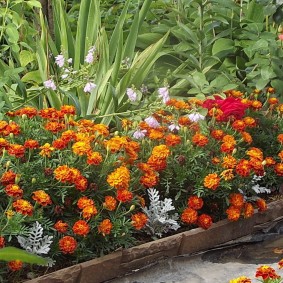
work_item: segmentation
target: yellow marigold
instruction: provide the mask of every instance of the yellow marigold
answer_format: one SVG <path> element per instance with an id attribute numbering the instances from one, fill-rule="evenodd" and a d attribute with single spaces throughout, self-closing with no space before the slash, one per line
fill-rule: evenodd
<path id="1" fill-rule="evenodd" d="M 209 140 L 205 135 L 198 133 L 196 133 L 192 138 L 192 142 L 196 145 L 202 147 L 206 146 L 208 144 Z"/>
<path id="2" fill-rule="evenodd" d="M 49 195 L 43 190 L 37 190 L 39 191 L 34 191 L 33 194 L 32 198 L 38 203 L 43 206 L 48 206 L 46 205 L 52 204 L 52 201 Z"/>
<path id="3" fill-rule="evenodd" d="M 238 193 L 232 193 L 231 195 L 230 193 L 229 200 L 230 204 L 235 207 L 241 209 L 243 207 L 244 203 L 244 198 L 242 194 Z"/>
<path id="4" fill-rule="evenodd" d="M 187 208 L 182 212 L 181 217 L 182 222 L 186 223 L 187 224 L 194 224 L 196 223 L 198 218 L 198 214 L 197 211 L 191 208 Z"/>
<path id="5" fill-rule="evenodd" d="M 119 190 L 120 189 L 127 189 L 129 188 L 130 176 L 130 172 L 128 168 L 124 166 L 121 166 L 107 176 L 107 181 L 109 185 Z"/>
<path id="6" fill-rule="evenodd" d="M 162 144 L 162 145 L 155 146 L 152 151 L 151 155 L 153 155 L 158 158 L 163 159 L 167 158 L 168 157 L 170 153 L 170 149 L 165 145 Z"/>
<path id="7" fill-rule="evenodd" d="M 235 167 L 237 163 L 236 157 L 235 159 L 232 155 L 226 155 L 228 156 L 224 156 L 223 159 L 222 163 L 222 167 L 227 169 L 231 169 L 235 168 Z"/>
<path id="8" fill-rule="evenodd" d="M 228 218 L 231 221 L 237 221 L 240 217 L 241 213 L 240 209 L 233 206 L 230 206 L 226 211 Z"/>
<path id="9" fill-rule="evenodd" d="M 101 233 L 103 236 L 108 235 L 110 234 L 113 227 L 113 225 L 110 220 L 111 219 L 105 219 L 99 224 L 98 229 L 98 233 Z"/>
<path id="10" fill-rule="evenodd" d="M 117 152 L 124 148 L 124 147 L 127 143 L 128 142 L 126 137 L 115 136 L 110 139 L 111 140 L 104 141 L 104 146 L 113 153 Z"/>
<path id="11" fill-rule="evenodd" d="M 227 181 L 231 180 L 235 177 L 233 173 L 233 169 L 227 169 L 223 171 L 220 173 L 221 178 L 222 178 L 226 181 Z"/>
<path id="12" fill-rule="evenodd" d="M 210 189 L 215 190 L 217 189 L 220 183 L 220 177 L 216 174 L 218 173 L 211 173 L 213 174 L 208 174 L 204 179 L 204 185 L 205 187 Z"/>
<path id="13" fill-rule="evenodd" d="M 102 155 L 98 152 L 88 152 L 87 157 L 87 164 L 92 165 L 99 165 L 103 160 Z"/>
<path id="14" fill-rule="evenodd" d="M 132 224 L 135 228 L 135 229 L 140 230 L 145 226 L 148 220 L 148 218 L 146 214 L 140 212 L 138 213 L 137 213 L 131 216 Z"/>
<path id="15" fill-rule="evenodd" d="M 41 151 L 40 150 L 39 155 L 40 155 L 44 157 L 51 157 L 51 153 L 56 149 L 54 147 L 50 147 L 52 146 L 48 143 L 45 143 L 44 145 L 40 147 Z"/>
<path id="16" fill-rule="evenodd" d="M 16 211 L 17 212 L 24 215 L 32 216 L 33 212 L 33 207 L 29 201 L 23 199 L 19 199 L 13 202 L 13 207 Z"/>
<path id="17" fill-rule="evenodd" d="M 105 201 L 104 199 L 103 208 L 104 206 L 107 210 L 114 211 L 116 209 L 117 205 L 117 201 L 114 197 L 110 196 L 105 196 Z"/>
<path id="18" fill-rule="evenodd" d="M 89 143 L 89 142 L 80 141 L 75 143 L 74 143 L 72 147 L 72 150 L 76 155 L 81 156 L 86 155 L 91 151 L 91 147 Z"/>
<path id="19" fill-rule="evenodd" d="M 229 281 L 229 283 L 252 283 L 251 279 L 245 276 L 241 276 L 241 277 L 236 278 Z"/>
<path id="20" fill-rule="evenodd" d="M 246 151 L 246 154 L 252 158 L 258 159 L 258 160 L 262 161 L 263 159 L 263 153 L 261 149 L 254 147 L 250 148 L 250 149 Z"/>

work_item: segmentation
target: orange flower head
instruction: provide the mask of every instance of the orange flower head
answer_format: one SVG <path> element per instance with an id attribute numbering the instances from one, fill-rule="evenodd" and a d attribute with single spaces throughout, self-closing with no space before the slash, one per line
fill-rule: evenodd
<path id="1" fill-rule="evenodd" d="M 281 144 L 283 144 L 283 134 L 279 134 L 277 137 L 278 142 Z"/>
<path id="2" fill-rule="evenodd" d="M 15 260 L 8 262 L 8 268 L 12 271 L 14 272 L 17 271 L 21 270 L 23 266 L 23 262 L 20 260 Z"/>
<path id="3" fill-rule="evenodd" d="M 245 203 L 243 195 L 239 193 L 232 193 L 231 195 L 230 193 L 229 200 L 230 204 L 235 207 L 241 209 L 244 205 L 244 201 Z"/>
<path id="4" fill-rule="evenodd" d="M 72 183 L 78 179 L 81 175 L 80 171 L 79 170 L 75 168 L 69 167 L 66 165 L 60 165 L 62 166 L 58 166 L 53 172 L 55 179 L 59 181 L 64 183 L 69 182 L 67 183 Z"/>
<path id="5" fill-rule="evenodd" d="M 246 152 L 247 155 L 251 157 L 249 158 L 259 159 L 257 160 L 263 161 L 263 154 L 262 150 L 258 149 L 260 148 L 253 147 L 248 150 Z"/>
<path id="6" fill-rule="evenodd" d="M 148 220 L 148 219 L 147 215 L 141 212 L 139 212 L 137 213 L 132 215 L 131 218 L 132 222 L 131 222 L 135 229 L 137 230 L 141 230 L 146 224 Z"/>
<path id="7" fill-rule="evenodd" d="M 20 132 L 20 126 L 14 122 L 10 122 L 8 126 L 7 126 L 5 130 L 7 131 L 3 134 L 5 135 L 14 134 L 15 136 L 20 134 L 21 130 Z"/>
<path id="8" fill-rule="evenodd" d="M 117 205 L 117 201 L 114 197 L 110 196 L 105 196 L 105 201 L 104 199 L 103 207 L 110 211 L 114 211 L 116 209 Z"/>
<path id="9" fill-rule="evenodd" d="M 23 195 L 23 191 L 18 185 L 14 184 L 10 184 L 6 186 L 4 190 L 7 195 L 14 198 L 21 198 Z"/>
<path id="10" fill-rule="evenodd" d="M 103 124 L 95 124 L 92 128 L 92 129 L 96 134 L 97 135 L 104 135 L 102 136 L 107 137 L 109 135 L 109 131 L 107 126 Z"/>
<path id="11" fill-rule="evenodd" d="M 72 147 L 72 151 L 77 155 L 80 156 L 87 155 L 92 150 L 90 145 L 89 142 L 81 141 L 77 141 L 79 142 L 74 143 Z"/>
<path id="12" fill-rule="evenodd" d="M 241 159 L 238 163 L 236 167 L 236 173 L 241 176 L 244 177 L 248 177 L 250 174 L 251 170 L 251 166 L 249 161 L 247 160 Z"/>
<path id="13" fill-rule="evenodd" d="M 130 176 L 130 172 L 128 168 L 124 166 L 121 166 L 107 176 L 107 181 L 109 185 L 119 190 L 122 189 L 126 190 L 129 188 Z"/>
<path id="14" fill-rule="evenodd" d="M 87 156 L 87 164 L 92 165 L 99 165 L 103 160 L 102 155 L 98 152 L 89 152 Z"/>
<path id="15" fill-rule="evenodd" d="M 248 117 L 244 117 L 243 120 L 247 127 L 251 128 L 256 127 L 256 120 L 254 118 L 247 116 Z"/>
<path id="16" fill-rule="evenodd" d="M 279 102 L 278 98 L 274 97 L 270 97 L 268 100 L 268 103 L 271 105 L 275 105 L 279 103 Z"/>
<path id="17" fill-rule="evenodd" d="M 55 149 L 60 150 L 64 149 L 68 146 L 68 142 L 67 142 L 61 138 L 59 138 L 55 140 L 52 143 L 52 145 Z"/>
<path id="18" fill-rule="evenodd" d="M 75 115 L 76 113 L 76 108 L 74 106 L 70 105 L 62 105 L 60 111 L 62 112 L 60 113 L 71 115 Z"/>
<path id="19" fill-rule="evenodd" d="M 180 126 L 187 126 L 191 124 L 191 123 L 190 119 L 186 116 L 181 116 L 180 118 L 179 116 L 178 123 Z M 283 110 L 282 111 L 283 113 Z"/>
<path id="20" fill-rule="evenodd" d="M 252 136 L 247 132 L 244 131 L 242 132 L 241 133 L 242 138 L 246 143 L 251 144 L 253 141 Z"/>
<path id="21" fill-rule="evenodd" d="M 226 211 L 228 218 L 231 221 L 236 221 L 240 218 L 241 212 L 241 210 L 240 209 L 233 206 L 230 206 Z"/>
<path id="22" fill-rule="evenodd" d="M 264 161 L 265 161 L 265 166 L 269 167 L 275 165 L 276 163 L 276 161 L 272 158 L 274 157 L 266 157 Z"/>
<path id="23" fill-rule="evenodd" d="M 249 218 L 253 216 L 254 212 L 254 208 L 252 204 L 250 203 L 245 203 L 244 206 L 244 218 Z"/>
<path id="24" fill-rule="evenodd" d="M 281 259 L 278 263 L 279 269 L 282 269 L 283 267 L 283 259 Z"/>
<path id="25" fill-rule="evenodd" d="M 4 149 L 2 148 L 8 149 L 10 144 L 9 143 L 6 139 L 2 138 L 0 138 L 0 149 Z"/>
<path id="26" fill-rule="evenodd" d="M 2 177 L 1 177 L 0 181 L 3 186 L 11 184 L 14 184 L 15 182 L 16 174 L 11 170 L 8 171 L 3 173 Z"/>
<path id="27" fill-rule="evenodd" d="M 159 128 L 153 129 L 153 128 L 148 130 L 148 135 L 149 139 L 154 140 L 160 140 L 164 138 L 164 135 L 163 130 L 160 126 Z"/>
<path id="28" fill-rule="evenodd" d="M 277 109 L 279 109 L 277 110 L 281 113 L 283 113 L 283 104 L 279 104 Z"/>
<path id="29" fill-rule="evenodd" d="M 246 126 L 245 122 L 242 120 L 235 120 L 232 124 L 232 128 L 237 131 L 241 132 L 245 130 Z"/>
<path id="30" fill-rule="evenodd" d="M 260 101 L 256 100 L 254 100 L 253 102 L 252 100 L 251 106 L 254 110 L 258 110 L 262 108 L 262 103 Z"/>
<path id="31" fill-rule="evenodd" d="M 196 223 L 198 218 L 198 214 L 197 211 L 191 208 L 187 208 L 182 212 L 181 217 L 182 222 L 186 223 L 187 224 L 194 224 Z"/>
<path id="32" fill-rule="evenodd" d="M 17 158 L 22 158 L 24 156 L 25 152 L 25 147 L 21 145 L 17 144 L 10 144 L 9 148 L 8 149 L 8 154 Z"/>
<path id="33" fill-rule="evenodd" d="M 160 171 L 164 170 L 167 166 L 167 162 L 166 159 L 157 157 L 156 155 L 151 155 L 148 160 L 147 163 L 152 169 L 156 171 Z"/>
<path id="34" fill-rule="evenodd" d="M 43 190 L 37 190 L 39 191 L 34 191 L 33 194 L 32 198 L 38 203 L 43 206 L 46 206 L 52 204 L 52 201 L 49 195 Z"/>
<path id="35" fill-rule="evenodd" d="M 212 159 L 212 163 L 215 164 L 215 165 L 220 163 L 221 161 L 219 157 L 213 157 Z"/>
<path id="36" fill-rule="evenodd" d="M 0 249 L 4 247 L 5 245 L 5 238 L 2 236 L 0 236 Z"/>
<path id="37" fill-rule="evenodd" d="M 94 201 L 91 199 L 85 196 L 84 196 L 80 198 L 79 199 L 77 203 L 77 205 L 79 209 L 83 209 L 88 206 L 94 205 Z"/>
<path id="38" fill-rule="evenodd" d="M 91 217 L 96 215 L 97 214 L 97 210 L 95 206 L 94 205 L 91 205 L 84 207 L 82 211 L 82 216 L 84 219 L 89 220 Z"/>
<path id="39" fill-rule="evenodd" d="M 48 119 L 57 119 L 58 117 L 58 111 L 54 108 L 46 108 L 41 110 L 40 110 L 38 114 L 43 118 Z"/>
<path id="40" fill-rule="evenodd" d="M 110 220 L 111 219 L 105 219 L 99 224 L 98 229 L 98 233 L 100 233 L 104 236 L 105 236 L 110 234 L 113 227 L 113 225 Z"/>
<path id="41" fill-rule="evenodd" d="M 86 190 L 88 186 L 88 181 L 86 177 L 82 176 L 78 176 L 77 179 L 74 180 L 75 188 L 80 191 L 82 192 Z"/>
<path id="42" fill-rule="evenodd" d="M 283 176 L 283 163 L 276 163 L 274 167 L 274 169 L 275 173 L 279 176 Z"/>
<path id="43" fill-rule="evenodd" d="M 55 229 L 59 232 L 64 234 L 65 233 L 66 233 L 68 229 L 68 225 L 67 223 L 62 221 L 63 220 L 61 220 L 57 221 L 54 225 L 54 229 Z"/>
<path id="44" fill-rule="evenodd" d="M 258 210 L 261 212 L 263 212 L 267 210 L 267 205 L 264 199 L 260 198 L 256 201 L 256 205 L 258 206 Z"/>
<path id="45" fill-rule="evenodd" d="M 235 168 L 235 167 L 237 163 L 236 157 L 235 159 L 232 155 L 226 155 L 228 156 L 224 156 L 223 159 L 222 163 L 222 167 L 227 169 L 231 169 Z"/>
<path id="46" fill-rule="evenodd" d="M 208 174 L 204 179 L 204 186 L 209 189 L 216 190 L 218 187 L 220 183 L 220 177 L 216 174 L 218 173 L 211 173 L 213 174 Z"/>
<path id="47" fill-rule="evenodd" d="M 33 207 L 29 201 L 21 199 L 19 199 L 13 202 L 13 207 L 16 211 L 17 212 L 24 215 L 32 216 L 33 212 Z"/>
<path id="48" fill-rule="evenodd" d="M 256 278 L 260 278 L 264 280 L 279 279 L 280 277 L 272 267 L 268 266 L 260 266 L 257 270 L 255 276 Z"/>
<path id="49" fill-rule="evenodd" d="M 159 182 L 159 178 L 157 173 L 154 172 L 156 171 L 153 171 L 149 173 L 144 174 L 146 175 L 141 176 L 140 181 L 141 184 L 147 188 L 155 187 Z"/>
<path id="50" fill-rule="evenodd" d="M 88 224 L 85 220 L 79 220 L 75 222 L 72 228 L 73 231 L 76 235 L 85 236 L 89 233 L 90 229 L 89 225 Z"/>
<path id="51" fill-rule="evenodd" d="M 77 242 L 73 237 L 69 236 L 64 236 L 63 238 L 59 240 L 59 248 L 62 252 L 64 254 L 73 254 L 77 247 Z"/>
<path id="52" fill-rule="evenodd" d="M 39 144 L 38 141 L 30 139 L 28 140 L 26 140 L 24 144 L 24 147 L 30 149 L 34 149 L 39 148 Z"/>
<path id="53" fill-rule="evenodd" d="M 231 143 L 225 142 L 221 144 L 220 148 L 221 152 L 228 153 L 232 153 L 235 148 L 235 145 Z"/>
<path id="54" fill-rule="evenodd" d="M 76 133 L 72 130 L 68 130 L 64 131 L 61 135 L 61 139 L 67 143 L 71 141 L 74 141 L 76 137 Z"/>
<path id="55" fill-rule="evenodd" d="M 203 147 L 207 145 L 209 141 L 209 140 L 205 135 L 198 133 L 196 133 L 192 138 L 192 142 L 196 145 L 200 147 Z"/>
<path id="56" fill-rule="evenodd" d="M 43 156 L 44 157 L 51 157 L 51 153 L 56 149 L 49 144 L 50 143 L 45 143 L 44 145 L 40 147 L 41 151 L 40 150 L 39 155 Z"/>
<path id="57" fill-rule="evenodd" d="M 170 134 L 165 137 L 166 145 L 169 146 L 175 146 L 181 143 L 181 137 L 177 135 L 173 134 Z"/>
<path id="58" fill-rule="evenodd" d="M 155 146 L 152 151 L 151 155 L 156 157 L 157 158 L 161 159 L 165 159 L 169 156 L 170 152 L 170 150 L 166 145 L 160 144 L 162 145 Z"/>
<path id="59" fill-rule="evenodd" d="M 208 229 L 212 224 L 212 220 L 211 216 L 210 216 L 206 214 L 202 214 L 198 217 L 197 222 L 198 226 L 204 229 Z"/>
<path id="60" fill-rule="evenodd" d="M 214 139 L 218 140 L 222 140 L 225 134 L 224 133 L 222 130 L 218 129 L 219 130 L 215 130 L 211 131 L 211 135 Z"/>
<path id="61" fill-rule="evenodd" d="M 189 208 L 191 208 L 195 210 L 198 210 L 202 208 L 204 203 L 202 198 L 199 197 L 194 195 L 195 196 L 190 196 L 188 199 L 187 203 Z"/>
<path id="62" fill-rule="evenodd" d="M 232 180 L 235 176 L 233 172 L 233 169 L 227 169 L 223 171 L 220 173 L 221 178 L 222 178 L 226 181 Z"/>
<path id="63" fill-rule="evenodd" d="M 118 189 L 117 192 L 117 197 L 116 197 L 118 201 L 122 202 L 122 203 L 131 201 L 133 198 L 133 193 L 125 189 Z"/>
<path id="64" fill-rule="evenodd" d="M 47 130 L 53 133 L 54 134 L 55 134 L 65 129 L 66 127 L 67 126 L 63 123 L 53 122 L 49 122 L 43 127 Z"/>
<path id="65" fill-rule="evenodd" d="M 21 116 L 25 114 L 28 118 L 32 118 L 36 116 L 37 114 L 37 110 L 35 108 L 31 107 L 27 107 L 29 106 L 25 107 L 21 109 L 20 110 L 18 114 L 20 116 Z"/>
<path id="66" fill-rule="evenodd" d="M 229 283 L 252 283 L 251 279 L 245 276 L 241 276 L 241 277 L 236 278 L 229 281 Z"/>
<path id="67" fill-rule="evenodd" d="M 125 137 L 115 136 L 110 139 L 111 140 L 104 141 L 105 148 L 111 151 L 111 153 L 114 153 L 120 151 L 122 149 L 123 149 L 127 142 L 127 138 Z"/>

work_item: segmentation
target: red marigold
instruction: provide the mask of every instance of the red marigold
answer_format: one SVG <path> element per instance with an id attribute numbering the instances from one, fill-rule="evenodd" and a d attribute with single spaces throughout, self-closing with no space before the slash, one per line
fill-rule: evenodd
<path id="1" fill-rule="evenodd" d="M 90 205 L 85 207 L 84 207 L 82 211 L 82 217 L 87 220 L 88 220 L 93 216 L 97 214 L 97 210 L 95 206 L 94 205 Z"/>
<path id="2" fill-rule="evenodd" d="M 231 195 L 230 193 L 229 200 L 230 204 L 235 207 L 241 209 L 243 207 L 244 203 L 244 198 L 242 194 L 238 193 L 232 193 Z"/>
<path id="3" fill-rule="evenodd" d="M 10 145 L 8 149 L 8 154 L 17 158 L 22 158 L 24 155 L 25 151 L 25 147 L 21 145 L 17 144 L 10 144 Z"/>
<path id="4" fill-rule="evenodd" d="M 2 185 L 4 186 L 10 184 L 14 184 L 15 182 L 16 175 L 13 171 L 9 170 L 9 171 L 3 173 L 3 174 L 0 180 Z"/>
<path id="5" fill-rule="evenodd" d="M 59 249 L 63 252 L 61 253 L 68 254 L 73 254 L 77 247 L 77 242 L 73 237 L 69 236 L 64 236 L 63 238 L 59 240 Z"/>
<path id="6" fill-rule="evenodd" d="M 2 134 L 7 135 L 11 134 L 18 135 L 20 134 L 20 126 L 14 122 L 10 122 L 6 128 L 5 129 L 5 133 Z"/>
<path id="7" fill-rule="evenodd" d="M 241 133 L 242 138 L 246 143 L 251 144 L 253 140 L 251 135 L 247 132 L 244 131 L 242 132 Z"/>
<path id="8" fill-rule="evenodd" d="M 190 196 L 188 199 L 187 203 L 189 208 L 191 208 L 195 210 L 198 210 L 202 208 L 204 203 L 202 198 L 199 197 L 194 195 L 195 196 Z"/>
<path id="9" fill-rule="evenodd" d="M 261 212 L 266 211 L 267 209 L 267 205 L 264 199 L 260 198 L 258 200 L 257 198 L 256 205 L 258 206 L 258 210 Z"/>
<path id="10" fill-rule="evenodd" d="M 245 203 L 244 206 L 244 218 L 251 218 L 249 217 L 253 216 L 254 212 L 254 208 L 252 204 L 250 203 Z"/>
<path id="11" fill-rule="evenodd" d="M 54 225 L 54 230 L 55 228 L 58 232 L 62 233 L 66 233 L 68 229 L 68 225 L 67 223 L 62 221 L 63 220 L 61 220 L 57 221 Z"/>
<path id="12" fill-rule="evenodd" d="M 16 211 L 17 212 L 21 214 L 31 216 L 33 212 L 33 207 L 29 201 L 21 199 L 19 199 L 13 202 L 13 207 Z"/>
<path id="13" fill-rule="evenodd" d="M 120 189 L 118 190 L 117 191 L 117 200 L 121 202 L 128 202 L 132 200 L 133 198 L 133 193 L 125 189 Z"/>
<path id="14" fill-rule="evenodd" d="M 89 152 L 87 156 L 87 164 L 92 165 L 99 165 L 102 161 L 103 160 L 102 155 L 98 152 Z"/>
<path id="15" fill-rule="evenodd" d="M 28 140 L 26 140 L 24 144 L 24 147 L 27 148 L 31 149 L 35 149 L 39 147 L 39 145 L 38 141 L 30 139 Z"/>
<path id="16" fill-rule="evenodd" d="M 86 190 L 88 186 L 88 181 L 86 177 L 82 176 L 78 176 L 77 179 L 74 180 L 75 188 L 80 191 L 81 191 L 81 192 Z"/>
<path id="17" fill-rule="evenodd" d="M 8 261 L 8 265 L 7 263 L 9 269 L 14 272 L 15 271 L 21 270 L 23 266 L 23 262 L 20 260 L 14 260 L 9 262 Z"/>
<path id="18" fill-rule="evenodd" d="M 146 173 L 145 175 L 141 176 L 140 181 L 140 183 L 144 186 L 148 188 L 154 187 L 158 184 L 159 180 L 158 174 L 153 171 L 150 173 Z"/>
<path id="19" fill-rule="evenodd" d="M 90 229 L 89 225 L 88 224 L 85 220 L 79 220 L 75 222 L 72 228 L 73 231 L 76 235 L 85 236 L 89 233 Z"/>
<path id="20" fill-rule="evenodd" d="M 241 132 L 245 130 L 246 126 L 245 122 L 242 120 L 235 120 L 232 124 L 232 128 L 236 130 L 237 131 Z"/>
<path id="21" fill-rule="evenodd" d="M 122 189 L 126 190 L 127 189 L 129 188 L 130 176 L 130 172 L 128 168 L 124 166 L 121 166 L 114 171 L 107 176 L 107 181 L 109 185 L 119 190 Z"/>
<path id="22" fill-rule="evenodd" d="M 23 191 L 18 185 L 14 184 L 10 184 L 6 186 L 5 189 L 4 188 L 6 194 L 11 197 L 16 198 L 21 198 L 23 195 Z"/>
<path id="23" fill-rule="evenodd" d="M 206 146 L 208 144 L 209 140 L 205 135 L 198 133 L 196 133 L 192 138 L 192 142 L 196 145 L 202 147 Z"/>
<path id="24" fill-rule="evenodd" d="M 216 129 L 218 130 L 213 130 L 211 131 L 211 135 L 214 139 L 218 140 L 222 140 L 223 136 L 224 138 L 224 132 L 222 130 Z"/>
<path id="25" fill-rule="evenodd" d="M 274 167 L 274 169 L 275 173 L 279 176 L 283 176 L 283 163 L 276 163 Z"/>
<path id="26" fill-rule="evenodd" d="M 240 209 L 233 206 L 230 206 L 226 211 L 228 218 L 231 221 L 237 221 L 240 217 L 241 213 Z"/>
<path id="27" fill-rule="evenodd" d="M 204 179 L 204 185 L 205 187 L 210 189 L 215 190 L 217 189 L 220 183 L 220 177 L 216 174 L 218 173 L 211 173 L 213 174 L 208 174 Z"/>
<path id="28" fill-rule="evenodd" d="M 181 137 L 177 135 L 171 134 L 170 134 L 165 137 L 166 145 L 169 146 L 175 146 L 181 143 Z"/>
<path id="29" fill-rule="evenodd" d="M 99 224 L 98 228 L 98 232 L 102 234 L 103 236 L 108 235 L 110 234 L 113 227 L 113 225 L 110 220 L 111 219 L 105 219 Z"/>
<path id="30" fill-rule="evenodd" d="M 4 247 L 5 245 L 5 238 L 2 236 L 0 236 L 0 249 Z"/>
<path id="31" fill-rule="evenodd" d="M 272 279 L 276 279 L 280 278 L 280 277 L 272 267 L 268 266 L 260 266 L 257 270 L 255 276 L 256 278 L 260 278 L 260 277 L 264 280 Z"/>
<path id="32" fill-rule="evenodd" d="M 114 211 L 116 209 L 117 205 L 117 201 L 114 197 L 110 196 L 105 196 L 105 201 L 104 199 L 103 207 L 107 209 L 107 210 Z"/>
<path id="33" fill-rule="evenodd" d="M 250 175 L 251 170 L 251 166 L 249 161 L 247 160 L 241 159 L 236 166 L 236 170 L 235 168 L 237 174 L 243 177 L 246 177 Z"/>
<path id="34" fill-rule="evenodd" d="M 198 217 L 197 222 L 198 226 L 204 229 L 208 229 L 212 224 L 212 220 L 211 216 L 210 216 L 206 214 L 202 214 Z"/>
<path id="35" fill-rule="evenodd" d="M 52 142 L 52 146 L 56 149 L 60 150 L 64 149 L 68 146 L 68 142 L 65 140 L 61 138 L 60 138 L 58 139 L 57 139 Z"/>
<path id="36" fill-rule="evenodd" d="M 77 205 L 79 209 L 83 209 L 88 206 L 93 205 L 94 205 L 94 201 L 91 199 L 85 196 L 84 196 L 80 198 L 79 199 L 77 203 Z"/>
<path id="37" fill-rule="evenodd" d="M 139 212 L 131 216 L 132 224 L 135 228 L 135 229 L 140 230 L 145 226 L 148 220 L 148 219 L 147 215 L 141 212 Z"/>
<path id="38" fill-rule="evenodd" d="M 43 190 L 37 190 L 39 191 L 34 191 L 33 194 L 32 198 L 38 203 L 43 206 L 46 206 L 52 204 L 52 201 L 49 195 Z"/>
<path id="39" fill-rule="evenodd" d="M 187 224 L 195 224 L 197 221 L 198 215 L 197 211 L 191 208 L 187 208 L 182 212 L 181 217 L 182 222 L 186 223 Z"/>

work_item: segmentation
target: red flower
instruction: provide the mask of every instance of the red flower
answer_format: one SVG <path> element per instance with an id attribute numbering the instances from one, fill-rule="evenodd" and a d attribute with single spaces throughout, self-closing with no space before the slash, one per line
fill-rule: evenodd
<path id="1" fill-rule="evenodd" d="M 59 240 L 59 247 L 62 252 L 62 253 L 66 254 L 70 254 L 74 253 L 75 250 L 77 246 L 77 242 L 73 237 L 69 236 L 64 236 L 63 238 Z"/>
<path id="2" fill-rule="evenodd" d="M 205 214 L 201 214 L 198 218 L 197 222 L 198 226 L 204 229 L 208 229 L 212 224 L 212 219 L 209 215 Z"/>

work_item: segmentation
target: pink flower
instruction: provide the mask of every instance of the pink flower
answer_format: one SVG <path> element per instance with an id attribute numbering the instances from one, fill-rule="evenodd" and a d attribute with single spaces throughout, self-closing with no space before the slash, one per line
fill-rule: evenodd
<path id="1" fill-rule="evenodd" d="M 148 125 L 149 126 L 153 128 L 158 128 L 160 125 L 158 121 L 152 116 L 151 116 L 147 118 L 146 117 L 145 121 Z"/>
<path id="2" fill-rule="evenodd" d="M 278 37 L 279 40 L 283 41 L 283 34 L 279 34 Z"/>
<path id="3" fill-rule="evenodd" d="M 127 88 L 126 93 L 130 101 L 135 102 L 137 99 L 137 93 L 131 88 Z"/>

